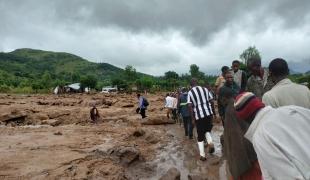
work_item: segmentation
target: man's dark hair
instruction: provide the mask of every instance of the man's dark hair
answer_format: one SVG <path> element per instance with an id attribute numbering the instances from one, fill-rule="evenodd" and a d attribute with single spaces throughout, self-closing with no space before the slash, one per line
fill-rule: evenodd
<path id="1" fill-rule="evenodd" d="M 138 97 L 142 96 L 138 93 L 137 96 Z"/>
<path id="2" fill-rule="evenodd" d="M 289 70 L 287 62 L 283 59 L 281 58 L 277 58 L 273 60 L 272 60 L 269 65 L 269 70 L 272 74 L 273 75 L 277 77 L 290 75 L 289 74 Z"/>
<path id="3" fill-rule="evenodd" d="M 227 66 L 223 66 L 221 69 L 222 73 L 223 73 L 229 70 L 229 67 Z"/>
<path id="4" fill-rule="evenodd" d="M 240 61 L 236 60 L 235 60 L 231 63 L 234 64 L 235 63 L 240 64 Z"/>
<path id="5" fill-rule="evenodd" d="M 250 66 L 255 62 L 260 62 L 261 64 L 261 58 L 257 56 L 253 56 L 255 57 L 250 57 L 247 62 L 247 66 L 249 67 Z"/>
<path id="6" fill-rule="evenodd" d="M 192 78 L 190 82 L 190 85 L 193 87 L 197 85 L 198 84 L 198 80 L 196 78 Z"/>

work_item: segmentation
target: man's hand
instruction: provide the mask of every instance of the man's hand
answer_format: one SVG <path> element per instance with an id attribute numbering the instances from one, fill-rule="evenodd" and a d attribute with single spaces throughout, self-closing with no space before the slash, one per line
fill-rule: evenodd
<path id="1" fill-rule="evenodd" d="M 140 111 L 140 108 L 138 107 L 136 110 L 137 115 Z"/>
<path id="2" fill-rule="evenodd" d="M 192 117 L 191 119 L 192 121 L 192 127 L 194 128 L 196 126 L 196 122 L 195 118 Z"/>

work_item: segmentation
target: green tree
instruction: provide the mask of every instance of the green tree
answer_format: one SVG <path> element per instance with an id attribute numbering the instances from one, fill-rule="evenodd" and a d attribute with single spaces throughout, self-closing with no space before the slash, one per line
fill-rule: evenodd
<path id="1" fill-rule="evenodd" d="M 83 88 L 87 87 L 91 88 L 95 88 L 97 83 L 97 78 L 93 75 L 86 75 L 88 76 L 83 76 L 81 79 L 81 87 Z"/>
<path id="2" fill-rule="evenodd" d="M 143 77 L 139 79 L 136 81 L 136 85 L 137 84 L 139 90 L 150 90 L 153 86 L 155 83 L 155 81 L 151 78 L 147 77 Z"/>
<path id="3" fill-rule="evenodd" d="M 111 82 L 113 86 L 117 86 L 118 91 L 119 90 L 124 89 L 126 90 L 128 88 L 128 84 L 122 79 L 118 77 L 114 78 L 111 80 Z"/>
<path id="4" fill-rule="evenodd" d="M 43 89 L 44 88 L 42 84 L 40 83 L 42 82 L 37 81 L 33 81 L 31 85 L 31 87 L 35 92 L 36 93 L 37 93 L 39 89 Z"/>
<path id="5" fill-rule="evenodd" d="M 169 71 L 165 73 L 165 79 L 167 82 L 167 86 L 165 86 L 169 89 L 167 90 L 173 90 L 177 87 L 175 86 L 178 86 L 178 80 L 179 76 L 176 72 L 172 71 Z"/>
<path id="6" fill-rule="evenodd" d="M 51 87 L 52 83 L 52 79 L 50 73 L 47 71 L 46 70 L 42 76 L 42 85 L 44 88 L 48 88 Z"/>
<path id="7" fill-rule="evenodd" d="M 199 68 L 196 64 L 192 64 L 191 66 L 190 64 L 190 72 L 189 70 L 191 77 L 198 78 L 199 78 L 200 74 Z"/>
<path id="8" fill-rule="evenodd" d="M 137 78 L 137 74 L 136 70 L 133 66 L 129 65 L 128 64 L 125 68 L 124 75 L 126 80 L 130 82 L 134 82 Z"/>
<path id="9" fill-rule="evenodd" d="M 251 58 L 256 58 L 261 59 L 260 53 L 259 52 L 256 48 L 255 46 L 251 46 L 249 47 L 245 50 L 244 50 L 240 56 L 240 58 L 246 66 L 247 64 L 248 66 L 248 60 Z"/>

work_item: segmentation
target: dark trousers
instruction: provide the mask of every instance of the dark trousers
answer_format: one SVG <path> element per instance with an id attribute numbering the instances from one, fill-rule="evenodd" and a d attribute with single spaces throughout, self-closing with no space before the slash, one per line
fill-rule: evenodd
<path id="1" fill-rule="evenodd" d="M 191 117 L 183 117 L 183 122 L 185 131 L 185 135 L 190 137 L 191 139 L 193 136 L 193 128 L 191 120 Z"/>
<path id="2" fill-rule="evenodd" d="M 206 132 L 211 132 L 212 126 L 213 128 L 212 121 L 212 116 L 207 116 L 201 119 L 196 120 L 196 126 L 198 137 L 198 142 L 204 141 Z"/>
<path id="3" fill-rule="evenodd" d="M 141 108 L 140 111 L 140 113 L 143 119 L 144 118 L 146 117 L 145 113 L 146 113 L 145 109 L 146 110 L 145 108 Z"/>
<path id="4" fill-rule="evenodd" d="M 172 115 L 173 115 L 172 119 L 175 120 L 177 119 L 177 110 L 175 109 L 172 110 Z"/>

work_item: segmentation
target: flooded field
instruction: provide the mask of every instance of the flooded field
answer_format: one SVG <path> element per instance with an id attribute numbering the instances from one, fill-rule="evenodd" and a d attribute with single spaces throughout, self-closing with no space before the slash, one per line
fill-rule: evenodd
<path id="1" fill-rule="evenodd" d="M 203 162 L 199 161 L 199 155 L 196 140 L 190 140 L 185 137 L 183 127 L 178 124 L 173 124 L 165 118 L 164 101 L 164 96 L 160 94 L 154 95 L 147 95 L 150 105 L 147 111 L 147 118 L 143 121 L 139 114 L 134 113 L 138 103 L 135 94 L 131 95 L 79 94 L 58 96 L 50 95 L 13 95 L 1 94 L 0 99 L 0 152 L 0 179 L 160 179 L 167 173 L 180 173 L 182 179 L 220 179 L 219 171 L 222 164 L 220 138 L 223 130 L 220 124 L 215 123 L 213 137 L 215 142 L 216 152 L 212 155 L 208 154 L 207 161 Z M 101 117 L 97 123 L 90 123 L 89 111 L 92 104 L 96 104 Z"/>

